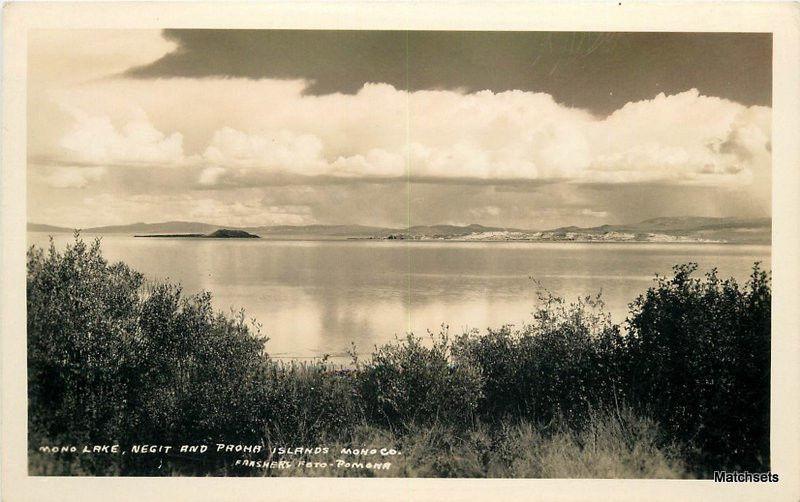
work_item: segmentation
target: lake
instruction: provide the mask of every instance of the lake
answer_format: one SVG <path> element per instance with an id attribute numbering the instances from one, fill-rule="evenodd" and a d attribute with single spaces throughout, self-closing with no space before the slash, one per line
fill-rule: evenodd
<path id="1" fill-rule="evenodd" d="M 628 303 L 651 284 L 655 273 L 667 275 L 675 263 L 698 262 L 703 272 L 717 266 L 721 276 L 746 280 L 754 261 L 761 261 L 766 269 L 770 267 L 770 246 L 750 245 L 620 243 L 427 242 L 391 241 L 292 241 L 219 239 L 139 238 L 106 234 L 102 239 L 103 254 L 111 261 L 121 260 L 150 277 L 179 281 L 187 292 L 211 291 L 217 309 L 241 308 L 264 325 L 262 331 L 271 338 L 266 347 L 271 355 L 284 358 L 305 358 L 328 354 L 341 357 L 353 342 L 361 353 L 410 331 L 423 335 L 427 329 L 437 331 L 443 322 L 456 332 L 469 328 L 485 328 L 525 322 L 536 305 L 536 281 L 555 294 L 571 299 L 600 291 L 615 322 L 624 320 Z M 28 244 L 47 245 L 48 234 L 29 231 Z M 72 235 L 54 235 L 58 247 L 72 240 Z"/>

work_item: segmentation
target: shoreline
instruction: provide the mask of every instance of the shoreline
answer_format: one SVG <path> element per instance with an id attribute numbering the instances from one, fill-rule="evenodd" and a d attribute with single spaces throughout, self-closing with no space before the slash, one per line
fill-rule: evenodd
<path id="1" fill-rule="evenodd" d="M 168 234 L 160 235 L 134 235 L 122 233 L 82 233 L 80 234 L 101 237 L 107 236 L 120 237 L 200 240 L 230 240 L 253 241 L 294 242 L 364 242 L 409 243 L 433 243 L 518 244 L 626 244 L 649 245 L 656 244 L 679 245 L 721 245 L 738 246 L 736 245 L 771 247 L 773 242 L 754 241 L 750 242 L 716 241 L 661 241 L 625 240 L 613 241 L 591 240 L 486 240 L 464 239 L 380 239 L 357 237 L 276 237 L 262 236 L 258 238 L 210 237 L 201 234 L 181 235 Z M 42 234 L 52 236 L 72 235 L 72 232 L 51 232 L 30 230 L 25 233 Z"/>

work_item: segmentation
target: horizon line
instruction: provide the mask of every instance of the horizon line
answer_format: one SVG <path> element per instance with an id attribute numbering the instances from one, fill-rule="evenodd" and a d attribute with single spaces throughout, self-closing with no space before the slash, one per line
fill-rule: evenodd
<path id="1" fill-rule="evenodd" d="M 74 227 L 30 221 L 26 221 L 26 229 L 30 226 L 42 226 L 74 231 L 111 228 L 116 227 L 128 227 L 138 225 L 189 224 L 203 225 L 225 229 L 275 228 L 279 227 L 288 228 L 319 227 L 364 227 L 388 230 L 399 230 L 416 227 L 425 227 L 448 226 L 465 228 L 478 226 L 478 227 L 525 231 L 549 231 L 510 226 L 476 223 L 461 224 L 455 223 L 440 223 L 399 226 L 389 226 L 377 224 L 349 223 L 319 223 L 297 224 L 271 224 L 233 225 L 210 223 L 202 221 L 182 220 L 164 220 L 150 222 L 138 221 L 126 223 L 99 225 L 80 227 Z M 733 220 L 751 221 L 756 220 L 771 220 L 772 216 L 747 217 L 731 216 L 707 216 L 684 215 L 680 216 L 660 216 L 621 223 L 602 223 L 592 226 L 579 226 L 575 224 L 565 224 L 548 230 L 554 230 L 573 227 L 578 228 L 596 228 L 606 226 L 621 226 L 638 224 L 661 219 L 671 219 L 675 220 L 684 219 Z"/>

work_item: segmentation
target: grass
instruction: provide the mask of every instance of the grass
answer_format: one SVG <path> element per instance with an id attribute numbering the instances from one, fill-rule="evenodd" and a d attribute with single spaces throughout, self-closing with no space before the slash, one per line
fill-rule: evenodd
<path id="1" fill-rule="evenodd" d="M 663 443 L 658 425 L 652 421 L 638 417 L 628 409 L 619 414 L 599 413 L 581 430 L 573 429 L 561 422 L 544 425 L 523 421 L 502 421 L 492 426 L 477 423 L 465 429 L 457 429 L 439 422 L 425 427 L 414 427 L 400 433 L 369 425 L 351 426 L 345 435 L 321 441 L 329 450 L 329 454 L 290 456 L 291 467 L 283 469 L 236 465 L 236 459 L 256 460 L 268 458 L 268 455 L 229 454 L 216 457 L 212 463 L 202 463 L 200 456 L 154 458 L 148 468 L 139 467 L 139 474 L 156 475 L 265 476 L 306 476 L 498 478 L 648 478 L 672 479 L 692 477 L 683 460 L 680 448 Z M 131 474 L 117 463 L 99 465 L 83 456 L 56 456 L 32 450 L 28 472 L 32 475 L 118 475 Z M 333 465 L 338 460 L 354 463 L 391 463 L 390 469 L 322 469 L 297 465 L 300 459 L 309 462 L 326 462 Z M 342 449 L 377 449 L 378 453 L 359 456 L 342 454 Z M 393 448 L 401 455 L 381 455 L 381 448 Z"/>

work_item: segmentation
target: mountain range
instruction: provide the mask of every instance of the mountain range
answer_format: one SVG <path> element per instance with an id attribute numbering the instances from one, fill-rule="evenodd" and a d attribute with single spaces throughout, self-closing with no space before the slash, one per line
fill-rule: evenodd
<path id="1" fill-rule="evenodd" d="M 344 238 L 351 237 L 361 238 L 372 237 L 381 237 L 401 233 L 430 236 L 441 235 L 455 236 L 481 232 L 507 230 L 518 230 L 472 224 L 464 226 L 450 225 L 415 226 L 405 228 L 397 228 L 359 225 L 298 225 L 258 226 L 238 227 L 197 222 L 170 221 L 155 223 L 141 223 L 83 228 L 81 232 L 91 234 L 205 234 L 221 229 L 238 230 L 278 237 L 297 236 L 310 236 Z M 29 223 L 27 227 L 28 231 L 62 233 L 74 231 L 76 229 L 43 224 Z"/>
<path id="2" fill-rule="evenodd" d="M 398 238 L 421 239 L 454 239 L 470 236 L 470 240 L 481 240 L 481 236 L 492 236 L 492 240 L 502 240 L 495 237 L 505 235 L 519 237 L 511 240 L 598 240 L 596 236 L 633 236 L 633 239 L 611 238 L 605 240 L 643 240 L 637 238 L 644 236 L 667 236 L 685 240 L 754 243 L 771 243 L 771 218 L 718 218 L 689 216 L 685 217 L 662 217 L 649 219 L 634 223 L 588 227 L 567 226 L 548 230 L 527 230 L 514 228 L 492 227 L 475 224 L 461 226 L 457 225 L 436 225 L 401 228 L 355 225 L 339 225 L 263 226 L 235 227 L 196 222 L 175 221 L 94 227 L 81 230 L 88 234 L 208 234 L 221 229 L 243 231 L 257 234 L 264 238 L 377 239 Z M 42 224 L 28 223 L 28 231 L 59 233 L 74 231 L 70 228 Z"/>
<path id="3" fill-rule="evenodd" d="M 637 223 L 617 225 L 603 225 L 589 228 L 569 227 L 563 227 L 550 231 L 556 233 L 565 233 L 570 232 L 591 235 L 607 234 L 611 232 L 637 235 L 646 234 L 664 235 L 702 241 L 718 241 L 732 243 L 760 243 L 767 244 L 771 243 L 771 218 L 719 218 L 690 216 L 692 217 L 661 217 L 644 220 Z"/>

